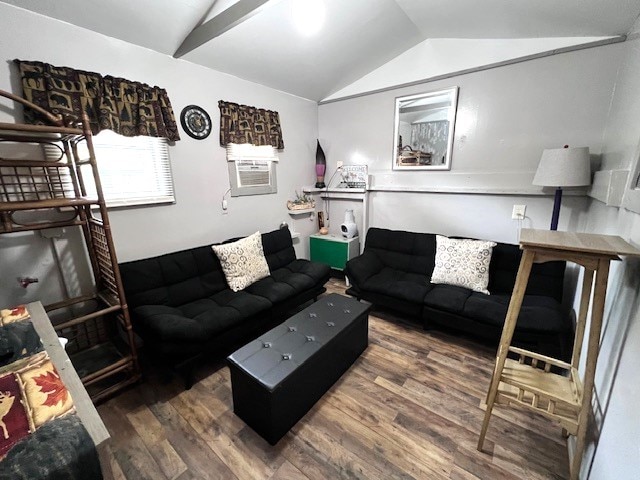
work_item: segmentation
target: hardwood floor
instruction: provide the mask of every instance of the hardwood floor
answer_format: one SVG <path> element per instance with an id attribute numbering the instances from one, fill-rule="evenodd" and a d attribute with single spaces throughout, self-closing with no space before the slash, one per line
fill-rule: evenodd
<path id="1" fill-rule="evenodd" d="M 351 368 L 292 430 L 273 448 L 233 414 L 229 370 L 222 361 L 199 369 L 198 382 L 186 392 L 177 378 L 170 383 L 162 383 L 153 369 L 146 369 L 147 380 L 101 405 L 98 410 L 112 436 L 110 459 L 116 479 L 398 479 L 563 479 L 568 477 L 567 447 L 560 428 L 543 418 L 499 406 L 494 410 L 483 452 L 477 452 L 476 445 L 484 412 L 478 407 L 488 388 L 495 351 L 459 337 L 435 331 L 424 331 L 419 325 L 376 311 L 370 317 L 369 347 Z M 344 293 L 344 281 L 332 280 L 328 286 L 329 292 Z"/>

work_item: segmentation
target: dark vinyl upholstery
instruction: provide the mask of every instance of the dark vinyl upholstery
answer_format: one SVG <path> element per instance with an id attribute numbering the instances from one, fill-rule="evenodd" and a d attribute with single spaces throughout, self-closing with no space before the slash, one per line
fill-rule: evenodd
<path id="1" fill-rule="evenodd" d="M 271 444 L 275 445 L 298 420 L 304 416 L 315 403 L 353 363 L 368 345 L 368 314 L 370 306 L 341 295 L 329 294 L 241 348 L 227 358 L 231 376 L 234 412 Z"/>
<path id="2" fill-rule="evenodd" d="M 352 284 L 347 293 L 377 305 L 420 318 L 426 327 L 437 325 L 453 330 L 459 330 L 495 343 L 499 339 L 519 266 L 522 253 L 517 245 L 498 243 L 493 249 L 489 270 L 489 295 L 450 285 L 435 285 L 430 283 L 435 261 L 436 234 L 399 231 L 371 227 L 367 232 L 364 253 L 347 263 L 345 272 Z M 571 337 L 571 322 L 568 314 L 561 306 L 564 278 L 565 262 L 556 261 L 533 265 L 513 343 L 540 347 L 539 352 L 566 358 Z"/>
<path id="3" fill-rule="evenodd" d="M 219 346 L 221 338 L 226 343 L 247 341 L 262 330 L 270 328 L 278 316 L 324 292 L 324 286 L 330 275 L 329 268 L 325 265 L 296 258 L 289 229 L 282 229 L 262 234 L 262 243 L 271 274 L 242 291 L 233 292 L 228 286 L 219 261 L 209 245 L 121 264 L 120 270 L 135 331 L 144 339 L 145 346 L 156 353 L 183 356 L 192 356 Z"/>

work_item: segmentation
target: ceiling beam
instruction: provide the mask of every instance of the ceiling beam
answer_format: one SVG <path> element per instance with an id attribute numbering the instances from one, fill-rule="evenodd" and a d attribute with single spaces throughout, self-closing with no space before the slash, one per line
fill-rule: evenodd
<path id="1" fill-rule="evenodd" d="M 261 11 L 269 0 L 240 0 L 206 22 L 194 29 L 185 39 L 173 55 L 174 58 L 180 58 L 186 54 L 247 20 Z"/>

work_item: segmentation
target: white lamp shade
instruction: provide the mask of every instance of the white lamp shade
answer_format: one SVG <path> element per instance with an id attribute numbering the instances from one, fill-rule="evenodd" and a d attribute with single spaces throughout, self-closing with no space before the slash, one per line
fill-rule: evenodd
<path id="1" fill-rule="evenodd" d="M 552 187 L 571 187 L 586 186 L 591 184 L 589 147 L 575 147 L 573 148 L 544 149 L 540 162 L 533 180 L 533 185 L 547 186 Z"/>

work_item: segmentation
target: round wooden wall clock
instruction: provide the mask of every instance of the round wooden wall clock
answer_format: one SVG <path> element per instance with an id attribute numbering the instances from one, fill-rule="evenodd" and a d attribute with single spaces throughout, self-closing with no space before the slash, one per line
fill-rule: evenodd
<path id="1" fill-rule="evenodd" d="M 193 105 L 188 105 L 181 111 L 181 125 L 186 133 L 193 138 L 198 139 L 205 139 L 211 132 L 212 126 L 211 119 L 207 112 L 199 106 Z"/>

